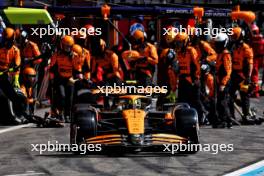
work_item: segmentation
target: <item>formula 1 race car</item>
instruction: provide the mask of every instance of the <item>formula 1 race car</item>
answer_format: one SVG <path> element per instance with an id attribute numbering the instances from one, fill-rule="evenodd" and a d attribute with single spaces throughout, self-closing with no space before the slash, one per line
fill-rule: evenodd
<path id="1" fill-rule="evenodd" d="M 199 129 L 197 112 L 187 104 L 169 104 L 165 105 L 162 111 L 157 111 L 155 107 L 155 101 L 150 97 L 143 95 L 128 94 L 126 95 L 117 95 L 112 97 L 112 103 L 111 108 L 107 110 L 95 103 L 96 102 L 90 99 L 95 97 L 94 92 L 88 89 L 79 89 L 76 94 L 78 100 L 74 106 L 71 123 L 71 132 L 70 136 L 71 140 L 71 144 L 99 144 L 103 147 L 120 147 L 136 151 L 140 151 L 152 147 L 157 148 L 161 147 L 165 144 L 177 144 L 181 143 L 188 144 L 199 144 Z M 194 153 L 198 151 L 189 151 L 183 153 Z"/>

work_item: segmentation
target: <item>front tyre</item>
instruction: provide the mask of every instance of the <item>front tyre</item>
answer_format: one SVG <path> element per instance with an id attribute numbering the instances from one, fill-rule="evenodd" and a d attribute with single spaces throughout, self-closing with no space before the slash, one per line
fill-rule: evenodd
<path id="1" fill-rule="evenodd" d="M 175 118 L 174 122 L 174 126 L 176 134 L 180 136 L 188 139 L 188 144 L 199 144 L 200 142 L 199 136 L 199 132 L 198 115 L 196 110 L 192 108 L 177 108 L 179 109 L 174 109 L 174 114 Z M 199 151 L 197 147 L 191 147 L 195 149 L 190 151 L 180 152 L 181 153 L 195 153 Z"/>

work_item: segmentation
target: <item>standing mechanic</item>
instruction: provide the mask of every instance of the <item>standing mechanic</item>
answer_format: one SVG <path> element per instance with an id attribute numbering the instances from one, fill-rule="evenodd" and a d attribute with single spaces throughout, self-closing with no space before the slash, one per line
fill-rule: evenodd
<path id="1" fill-rule="evenodd" d="M 214 95 L 214 76 L 215 64 L 217 56 L 216 52 L 215 51 L 208 42 L 201 40 L 200 40 L 192 46 L 197 50 L 199 61 L 200 59 L 201 67 L 201 72 L 203 73 L 202 76 L 205 77 L 200 79 L 204 79 L 205 85 L 208 87 L 209 91 L 209 97 L 213 97 Z"/>
<path id="2" fill-rule="evenodd" d="M 253 91 L 252 96 L 258 98 L 259 96 L 259 83 L 258 85 L 259 77 L 259 67 L 262 66 L 263 66 L 264 62 L 263 63 L 264 53 L 264 39 L 262 35 L 259 31 L 259 27 L 255 24 L 254 23 L 251 27 L 251 34 L 252 36 L 251 45 L 253 49 L 254 53 L 254 61 L 252 73 L 251 80 L 253 84 Z M 263 81 L 262 84 L 264 84 Z M 264 76 L 263 77 L 264 79 Z"/>
<path id="3" fill-rule="evenodd" d="M 137 51 L 138 51 L 140 55 L 136 61 L 135 65 L 134 66 L 136 70 L 135 76 L 137 81 L 139 81 L 139 84 L 143 86 L 148 86 L 152 85 L 152 80 L 155 69 L 155 67 L 158 63 L 158 55 L 156 47 L 146 41 L 146 33 L 141 30 L 137 29 L 138 30 L 133 31 L 131 35 L 131 40 L 132 48 Z"/>
<path id="4" fill-rule="evenodd" d="M 219 33 L 214 39 L 215 49 L 218 55 L 217 58 L 216 62 L 216 66 L 217 92 L 217 108 L 218 112 L 214 117 L 212 120 L 212 127 L 215 128 L 224 128 L 226 127 L 231 128 L 232 124 L 230 112 L 228 107 L 229 99 L 229 94 L 230 80 L 232 69 L 232 63 L 231 54 L 227 49 L 228 40 L 228 36 L 227 35 L 223 33 Z"/>
<path id="5" fill-rule="evenodd" d="M 216 87 L 215 80 L 215 66 L 217 55 L 215 51 L 208 42 L 202 40 L 198 40 L 198 42 L 194 46 L 197 51 L 201 66 L 201 92 L 203 96 L 202 101 L 208 104 L 209 114 L 209 122 L 216 114 L 216 100 L 215 85 Z M 206 87 L 208 88 L 209 92 L 207 95 Z"/>
<path id="6" fill-rule="evenodd" d="M 55 52 L 51 58 L 50 69 L 50 77 L 51 87 L 54 88 L 51 98 L 52 100 L 51 117 L 58 117 L 60 120 L 68 122 L 69 120 L 71 109 L 71 105 L 73 98 L 73 92 L 74 88 L 73 83 L 75 77 L 81 79 L 82 75 L 77 71 L 73 68 L 76 68 L 74 60 L 78 58 L 77 54 L 72 52 L 72 48 L 74 44 L 74 39 L 70 36 L 67 35 L 61 38 L 61 50 Z M 64 117 L 62 116 L 64 111 Z"/>
<path id="7" fill-rule="evenodd" d="M 189 40 L 187 34 L 182 32 L 183 33 L 178 33 L 175 38 L 176 52 L 179 63 L 179 76 L 178 97 L 178 101 L 181 102 L 185 102 L 196 108 L 199 117 L 199 121 L 202 125 L 204 118 L 204 112 L 206 112 L 205 108 L 204 108 L 200 99 L 200 66 L 197 52 L 194 47 L 188 45 Z"/>
<path id="8" fill-rule="evenodd" d="M 248 88 L 251 82 L 251 76 L 253 68 L 253 51 L 251 47 L 243 41 L 244 35 L 244 31 L 239 27 L 234 27 L 233 30 L 233 34 L 231 38 L 234 42 L 234 46 L 232 56 L 232 68 L 231 83 L 230 94 L 231 98 L 230 107 L 231 114 L 235 119 L 234 104 L 234 103 L 236 99 L 236 91 L 239 90 L 241 99 L 241 103 L 243 114 L 243 118 L 242 116 L 243 123 L 247 124 L 251 124 L 251 120 L 249 118 L 249 112 L 250 104 L 249 93 Z"/>
<path id="9" fill-rule="evenodd" d="M 164 41 L 165 47 L 161 49 L 161 51 L 158 64 L 158 83 L 161 87 L 162 86 L 166 85 L 168 87 L 168 91 L 169 93 L 166 97 L 166 99 L 170 102 L 175 102 L 176 100 L 176 92 L 175 94 L 177 87 L 177 74 L 179 70 L 178 61 L 176 56 L 176 52 L 174 50 L 175 46 L 174 45 L 174 39 L 176 35 L 175 31 L 168 27 L 169 31 L 164 37 Z M 164 103 L 160 102 L 161 106 Z M 165 97 L 159 96 L 163 99 Z"/>
<path id="10" fill-rule="evenodd" d="M 21 100 L 21 99 L 17 94 L 14 89 L 15 88 L 13 87 L 18 88 L 20 87 L 19 80 L 19 67 L 21 63 L 20 52 L 20 51 L 14 44 L 15 36 L 15 32 L 12 28 L 6 27 L 8 28 L 5 28 L 2 34 L 2 41 L 0 49 L 0 88 L 3 92 L 13 103 L 17 103 L 18 105 L 22 105 L 24 100 Z M 12 85 L 9 80 L 9 76 L 13 76 Z M 17 123 L 22 122 L 18 119 L 13 119 L 15 123 Z M 8 69 L 11 72 L 15 72 L 13 73 L 8 73 Z M 22 106 L 21 109 L 22 111 Z"/>

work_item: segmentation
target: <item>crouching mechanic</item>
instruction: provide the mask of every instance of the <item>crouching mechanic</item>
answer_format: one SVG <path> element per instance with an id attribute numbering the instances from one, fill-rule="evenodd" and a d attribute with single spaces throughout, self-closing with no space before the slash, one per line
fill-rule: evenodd
<path id="1" fill-rule="evenodd" d="M 92 60 L 92 78 L 97 79 L 95 78 L 100 77 L 103 79 L 98 81 L 101 81 L 97 83 L 108 86 L 113 86 L 114 84 L 118 85 L 122 85 L 122 73 L 121 68 L 119 64 L 118 56 L 112 51 L 106 47 L 106 44 L 104 40 L 97 37 L 92 38 L 92 48 L 91 52 L 92 56 L 91 62 Z M 102 70 L 100 72 L 100 76 L 96 75 L 98 74 L 98 70 Z"/>
<path id="2" fill-rule="evenodd" d="M 104 40 L 95 36 L 91 38 L 92 46 L 91 44 L 91 48 L 92 60 L 91 58 L 92 64 L 92 72 L 91 70 L 92 81 L 98 85 L 103 86 L 122 86 L 122 72 L 121 68 L 119 64 L 119 59 L 116 53 L 106 47 L 106 44 Z M 110 97 L 104 96 L 103 100 L 104 106 L 106 109 L 110 107 L 109 98 Z"/>
<path id="3" fill-rule="evenodd" d="M 27 109 L 27 114 L 31 114 L 32 115 L 34 114 L 35 106 L 37 100 L 36 99 L 34 91 L 36 91 L 35 87 L 37 82 L 36 73 L 35 69 L 34 69 L 30 67 L 25 67 L 22 73 L 22 79 L 21 90 L 26 97 L 27 99 L 27 106 L 26 111 Z"/>
<path id="4" fill-rule="evenodd" d="M 74 85 L 74 78 L 81 79 L 83 78 L 82 74 L 74 69 L 79 66 L 74 65 L 77 63 L 73 60 L 78 59 L 77 54 L 72 52 L 72 48 L 74 44 L 74 39 L 70 36 L 67 35 L 61 38 L 61 49 L 54 53 L 55 54 L 51 57 L 50 70 L 50 79 L 52 90 L 51 102 L 52 102 L 51 112 L 51 116 L 59 119 L 63 121 L 69 122 L 69 119 L 71 111 L 73 97 Z"/>
<path id="5" fill-rule="evenodd" d="M 91 76 L 91 60 L 90 53 L 87 49 L 83 48 L 79 45 L 78 44 L 74 44 L 72 48 L 73 52 L 74 52 L 79 56 L 75 59 L 74 60 L 75 65 L 74 63 L 75 68 L 74 68 L 79 75 L 78 77 L 81 78 L 83 77 L 84 79 L 89 80 L 90 80 Z"/>
<path id="6" fill-rule="evenodd" d="M 232 65 L 231 54 L 227 49 L 228 40 L 228 36 L 227 35 L 223 33 L 219 33 L 214 39 L 215 49 L 218 55 L 217 57 L 216 64 L 216 70 L 217 88 L 216 86 L 217 92 L 217 113 L 212 120 L 212 127 L 215 128 L 223 128 L 227 127 L 230 128 L 232 127 L 232 123 L 230 113 L 228 106 L 229 100 L 229 96 L 230 80 L 232 69 Z"/>
<path id="7" fill-rule="evenodd" d="M 250 101 L 249 96 L 249 92 L 248 90 L 244 90 L 243 87 L 249 87 L 249 86 L 251 82 L 251 75 L 253 68 L 253 51 L 251 47 L 243 41 L 244 35 L 244 31 L 239 27 L 234 27 L 233 30 L 233 34 L 231 38 L 234 42 L 232 57 L 232 68 L 231 83 L 230 94 L 231 98 L 230 107 L 231 114 L 235 119 L 234 103 L 236 99 L 236 91 L 239 90 L 240 95 L 241 99 L 241 103 L 243 115 L 242 119 L 243 123 L 248 124 L 254 123 L 249 118 Z"/>
<path id="8" fill-rule="evenodd" d="M 175 38 L 176 52 L 179 63 L 179 76 L 178 97 L 178 101 L 188 103 L 196 109 L 198 113 L 199 119 L 200 124 L 202 124 L 204 119 L 204 112 L 207 112 L 206 111 L 200 99 L 200 65 L 199 63 L 197 51 L 193 47 L 188 45 L 188 35 L 185 33 L 178 33 Z"/>
<path id="9" fill-rule="evenodd" d="M 143 86 L 148 86 L 152 85 L 152 80 L 155 69 L 155 67 L 158 63 L 158 55 L 156 47 L 146 41 L 146 36 L 145 32 L 142 31 L 138 29 L 138 30 L 133 31 L 131 35 L 131 40 L 132 48 L 137 51 L 138 51 L 140 55 L 136 61 L 134 66 L 136 70 L 135 77 L 139 84 Z"/>
<path id="10" fill-rule="evenodd" d="M 5 28 L 2 34 L 2 44 L 0 48 L 0 88 L 3 92 L 12 102 L 17 104 L 22 112 L 24 108 L 24 107 L 21 106 L 24 104 L 24 100 L 19 97 L 14 89 L 14 87 L 16 88 L 20 88 L 19 79 L 19 67 L 21 63 L 20 52 L 20 50 L 14 45 L 15 35 L 15 31 L 11 28 Z M 24 120 L 22 119 L 14 118 L 14 123 L 20 123 Z M 12 82 L 8 81 L 10 76 L 12 78 Z"/>

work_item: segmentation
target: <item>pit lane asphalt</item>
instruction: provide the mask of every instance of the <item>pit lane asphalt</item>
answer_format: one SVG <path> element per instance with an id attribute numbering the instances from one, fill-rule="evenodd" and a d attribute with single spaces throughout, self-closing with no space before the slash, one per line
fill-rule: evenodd
<path id="1" fill-rule="evenodd" d="M 43 154 L 36 152 L 32 152 L 31 144 L 47 144 L 48 141 L 57 141 L 60 143 L 69 143 L 69 127 L 61 128 L 44 128 L 28 127 L 0 134 L 0 175 L 61 175 L 65 176 L 80 175 L 86 176 L 95 175 L 104 175 L 108 176 L 123 175 L 147 175 L 151 176 L 158 175 L 211 175 L 222 175 L 248 165 L 264 159 L 264 125 L 259 126 L 237 126 L 232 129 L 213 129 L 206 127 L 201 128 L 201 143 L 234 144 L 234 152 L 220 152 L 217 154 L 212 154 L 208 152 L 199 152 L 193 155 L 174 155 L 162 153 L 157 154 L 153 153 L 147 153 L 131 154 L 123 156 L 87 155 L 75 155 L 69 152 L 47 152 Z M 260 100 L 252 99 L 253 104 L 259 110 L 258 114 L 262 114 L 264 102 L 264 96 Z M 45 110 L 40 110 L 37 114 L 43 114 Z M 0 130 L 6 128 L 1 125 Z"/>

